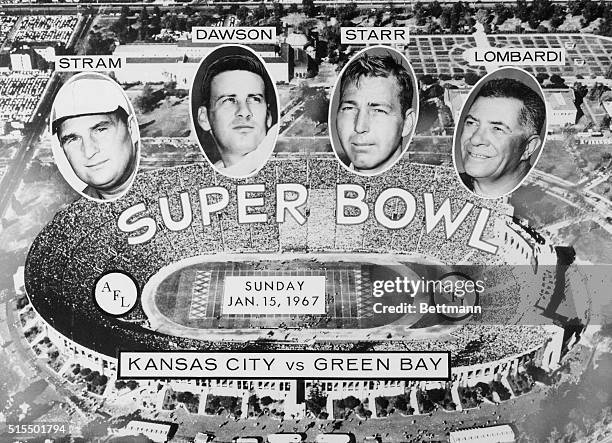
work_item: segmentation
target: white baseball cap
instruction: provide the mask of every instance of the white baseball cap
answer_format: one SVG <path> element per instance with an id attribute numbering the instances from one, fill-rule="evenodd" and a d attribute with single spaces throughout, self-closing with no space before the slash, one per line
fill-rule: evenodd
<path id="1" fill-rule="evenodd" d="M 74 76 L 61 87 L 55 98 L 52 108 L 50 121 L 52 134 L 56 133 L 60 124 L 68 118 L 86 115 L 101 114 L 114 112 L 121 107 L 129 116 L 131 107 L 121 87 L 110 78 L 98 73 L 82 73 Z"/>

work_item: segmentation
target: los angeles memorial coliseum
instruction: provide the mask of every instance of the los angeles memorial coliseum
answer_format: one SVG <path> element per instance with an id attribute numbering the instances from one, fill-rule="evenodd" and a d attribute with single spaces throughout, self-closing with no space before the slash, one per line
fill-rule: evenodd
<path id="1" fill-rule="evenodd" d="M 187 350 L 244 351 L 305 350 L 370 352 L 412 350 L 451 351 L 453 392 L 460 386 L 516 372 L 525 361 L 533 361 L 545 369 L 555 368 L 561 355 L 565 331 L 555 326 L 526 326 L 528 318 L 538 300 L 543 300 L 555 285 L 556 252 L 542 237 L 522 228 L 512 216 L 512 207 L 502 200 L 477 200 L 457 185 L 453 169 L 400 162 L 384 176 L 364 179 L 346 172 L 331 155 L 274 157 L 256 176 L 243 180 L 231 180 L 217 174 L 205 163 L 154 170 L 140 173 L 128 195 L 113 203 L 97 204 L 82 198 L 59 212 L 37 237 L 28 254 L 25 272 L 26 291 L 40 325 L 62 353 L 112 377 L 116 376 L 117 350 Z M 449 198 L 455 215 L 458 203 L 468 201 L 491 210 L 491 219 L 481 239 L 499 246 L 496 255 L 483 252 L 466 245 L 477 214 L 474 210 L 449 240 L 442 222 L 426 234 L 423 205 L 418 203 L 414 220 L 403 229 L 389 230 L 370 217 L 360 225 L 338 225 L 335 221 L 335 190 L 338 183 L 358 183 L 366 188 L 366 201 L 372 210 L 374 198 L 388 187 L 400 187 L 412 193 L 418 201 L 426 191 L 433 193 L 436 208 Z M 425 277 L 451 271 L 459 266 L 477 267 L 488 283 L 480 298 L 482 313 L 460 322 L 442 321 L 435 315 L 373 314 L 372 280 L 406 274 Z M 219 295 L 227 275 L 326 275 L 325 315 L 245 314 L 223 314 Z M 162 223 L 158 202 L 159 196 L 169 196 L 171 214 L 176 221 L 182 218 L 178 195 L 187 191 L 193 203 L 198 201 L 197 189 L 217 185 L 229 190 L 230 204 L 215 214 L 207 226 L 195 210 L 190 228 L 172 232 Z M 124 317 L 107 316 L 95 305 L 91 291 L 98 277 L 109 270 L 121 270 L 133 275 L 142 293 L 137 307 Z M 144 203 L 157 225 L 157 234 L 147 242 L 131 246 L 116 223 L 120 213 L 136 203 Z M 275 222 L 275 184 L 300 183 L 308 189 L 308 201 L 302 209 L 308 220 L 302 226 L 290 217 L 283 223 Z M 240 183 L 265 183 L 264 210 L 268 215 L 267 223 L 238 224 L 235 186 Z M 355 389 L 385 393 L 402 392 L 408 381 L 323 382 L 323 389 L 330 393 Z M 390 217 L 400 216 L 405 209 L 401 200 L 386 202 L 385 211 Z M 267 389 L 294 390 L 295 383 L 265 381 Z M 241 388 L 248 386 L 246 381 L 197 381 Z M 567 293 L 581 293 L 574 280 L 565 281 Z M 536 280 L 537 288 L 525 284 Z"/>

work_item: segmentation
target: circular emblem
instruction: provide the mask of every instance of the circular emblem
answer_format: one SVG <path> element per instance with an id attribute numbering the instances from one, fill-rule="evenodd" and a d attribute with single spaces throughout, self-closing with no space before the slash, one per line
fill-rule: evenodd
<path id="1" fill-rule="evenodd" d="M 132 310 L 135 306 L 138 298 L 138 286 L 132 276 L 122 271 L 112 271 L 102 275 L 97 281 L 94 288 L 94 299 L 97 306 L 106 313 L 113 316 L 121 316 L 126 314 Z"/>

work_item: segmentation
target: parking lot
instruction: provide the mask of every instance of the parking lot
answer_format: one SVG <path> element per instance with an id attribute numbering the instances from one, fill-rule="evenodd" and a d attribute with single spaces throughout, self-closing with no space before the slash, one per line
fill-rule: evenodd
<path id="1" fill-rule="evenodd" d="M 486 36 L 492 47 L 528 48 L 566 48 L 566 66 L 541 66 L 535 67 L 525 66 L 525 69 L 535 75 L 536 73 L 558 74 L 562 76 L 582 76 L 586 78 L 593 76 L 603 76 L 612 64 L 612 39 L 590 34 L 499 34 Z M 472 72 L 481 75 L 486 74 L 486 69 L 481 66 L 469 66 L 462 55 L 467 49 L 476 47 L 476 41 L 472 35 L 418 35 L 412 37 L 410 44 L 405 48 L 405 52 L 409 59 L 417 75 L 428 75 L 437 76 L 441 74 L 456 75 Z"/>
<path id="2" fill-rule="evenodd" d="M 469 35 L 449 36 L 437 36 L 429 35 L 427 36 L 413 36 L 410 43 L 405 52 L 413 67 L 417 76 L 429 74 L 435 76 L 442 74 L 454 75 L 463 74 L 467 72 L 473 72 L 483 75 L 487 72 L 484 67 L 474 67 L 468 66 L 462 55 L 464 51 L 470 48 L 476 47 L 476 43 L 475 38 Z"/>
<path id="3" fill-rule="evenodd" d="M 612 39 L 604 37 L 586 34 L 534 34 L 530 35 L 488 35 L 491 46 L 500 47 L 525 48 L 566 48 L 566 66 L 552 66 L 524 67 L 534 75 L 538 73 L 557 74 L 564 76 L 575 76 L 580 75 L 584 77 L 603 76 L 612 64 Z"/>

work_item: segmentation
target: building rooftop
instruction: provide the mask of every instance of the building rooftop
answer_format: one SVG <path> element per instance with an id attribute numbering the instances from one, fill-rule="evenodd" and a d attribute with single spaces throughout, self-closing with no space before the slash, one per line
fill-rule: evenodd
<path id="1" fill-rule="evenodd" d="M 126 57 L 126 64 L 143 63 L 141 64 L 148 63 L 178 63 L 183 61 L 183 57 L 150 57 L 142 58 Z"/>
<path id="2" fill-rule="evenodd" d="M 550 109 L 557 111 L 575 111 L 576 109 L 574 102 L 575 98 L 572 90 L 545 90 L 545 100 Z"/>

